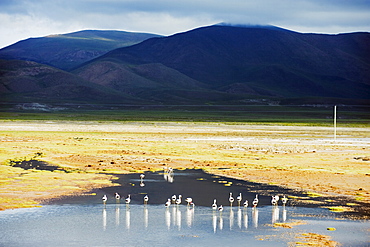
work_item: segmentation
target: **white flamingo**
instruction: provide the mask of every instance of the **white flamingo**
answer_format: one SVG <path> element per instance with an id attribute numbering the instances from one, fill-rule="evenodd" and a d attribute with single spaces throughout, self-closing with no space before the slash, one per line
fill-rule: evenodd
<path id="1" fill-rule="evenodd" d="M 242 193 L 239 193 L 238 197 L 237 195 L 238 206 L 240 207 L 240 206 L 242 199 Z"/>
<path id="2" fill-rule="evenodd" d="M 121 196 L 117 193 L 115 193 L 115 196 L 116 200 L 120 200 Z"/>
<path id="3" fill-rule="evenodd" d="M 220 213 L 221 214 L 222 214 L 223 208 L 223 206 L 221 204 L 218 208 L 218 210 Z"/>
<path id="4" fill-rule="evenodd" d="M 274 207 L 275 206 L 277 205 L 277 201 L 275 196 L 272 196 L 271 203 Z"/>
<path id="5" fill-rule="evenodd" d="M 127 198 L 125 200 L 126 204 L 129 204 L 131 202 L 131 198 L 130 193 Z"/>
<path id="6" fill-rule="evenodd" d="M 229 198 L 230 206 L 232 207 L 234 200 L 234 198 L 232 196 L 232 192 L 230 192 Z"/>
<path id="7" fill-rule="evenodd" d="M 248 207 L 248 200 L 246 200 L 243 205 L 244 205 L 245 208 Z"/>
<path id="8" fill-rule="evenodd" d="M 256 194 L 256 196 L 253 201 L 252 203 L 254 207 L 257 207 L 259 201 L 258 196 L 258 194 Z"/>
<path id="9" fill-rule="evenodd" d="M 103 203 L 106 203 L 107 199 L 107 196 L 105 194 L 102 198 Z"/>
<path id="10" fill-rule="evenodd" d="M 177 199 L 176 198 L 176 203 L 177 205 L 181 204 L 181 201 L 182 195 L 179 195 Z"/>
<path id="11" fill-rule="evenodd" d="M 172 198 L 172 203 L 175 203 L 176 201 L 176 195 L 173 195 Z"/>
<path id="12" fill-rule="evenodd" d="M 282 199 L 281 199 L 284 206 L 285 206 L 288 200 L 288 198 L 284 195 Z"/>
<path id="13" fill-rule="evenodd" d="M 144 198 L 144 204 L 147 204 L 149 199 L 148 195 L 145 195 Z"/>
<path id="14" fill-rule="evenodd" d="M 169 207 L 171 204 L 171 199 L 168 198 L 167 202 L 165 203 L 165 207 Z"/>
<path id="15" fill-rule="evenodd" d="M 188 207 L 192 201 L 192 198 L 188 197 L 189 198 L 186 198 L 185 202 L 186 200 Z"/>
<path id="16" fill-rule="evenodd" d="M 140 174 L 140 178 L 142 181 L 145 177 L 145 174 Z"/>
<path id="17" fill-rule="evenodd" d="M 215 198 L 214 201 L 212 205 L 212 207 L 215 211 L 217 209 L 217 205 L 216 200 Z"/>

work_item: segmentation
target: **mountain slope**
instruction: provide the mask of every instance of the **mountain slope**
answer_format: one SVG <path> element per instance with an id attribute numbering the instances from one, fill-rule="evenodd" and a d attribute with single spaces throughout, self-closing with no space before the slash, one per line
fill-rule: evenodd
<path id="1" fill-rule="evenodd" d="M 143 103 L 143 101 L 134 98 L 130 96 L 106 87 L 101 86 L 84 80 L 77 76 L 62 70 L 45 65 L 30 61 L 8 60 L 0 60 L 0 92 L 2 95 L 0 102 L 19 102 L 71 102 L 75 101 L 84 102 L 109 103 L 115 102 L 126 103 Z"/>
<path id="2" fill-rule="evenodd" d="M 158 37 L 158 35 L 143 33 L 135 33 L 120 31 L 83 30 L 78 32 L 58 35 L 54 35 L 38 38 L 32 38 L 21 41 L 0 50 L 0 59 L 14 59 L 32 61 L 53 66 L 61 69 L 68 70 L 99 56 L 104 54 L 109 51 L 121 47 L 128 46 L 139 43 L 149 38 Z"/>
<path id="3" fill-rule="evenodd" d="M 237 27 L 225 26 L 210 26 L 167 37 L 149 39 L 139 44 L 114 50 L 85 65 L 76 72 L 83 70 L 85 75 L 95 70 L 88 67 L 109 61 L 113 63 L 128 66 L 141 66 L 145 64 L 161 64 L 196 81 L 210 89 L 223 93 L 237 92 L 236 97 L 248 97 L 248 95 L 255 95 L 284 98 L 307 97 L 322 97 L 355 98 L 368 99 L 370 94 L 370 66 L 369 55 L 370 33 L 359 33 L 335 35 L 304 34 L 288 31 L 282 29 Z M 121 79 L 117 78 L 118 85 Z"/>
<path id="4" fill-rule="evenodd" d="M 256 102 L 273 103 L 279 102 L 299 104 L 307 103 L 368 104 L 370 97 L 370 33 L 354 33 L 335 35 L 313 34 L 304 34 L 273 27 L 259 27 L 215 25 L 196 29 L 166 37 L 154 37 L 134 45 L 113 50 L 101 56 L 86 62 L 77 68 L 69 72 L 33 62 L 10 60 L 0 61 L 0 92 L 14 100 L 32 102 L 46 101 L 63 102 L 77 101 L 94 103 L 155 104 L 232 104 L 236 105 Z M 72 39 L 83 40 L 98 39 L 95 32 L 88 33 L 75 33 Z M 53 53 L 47 45 L 44 53 L 41 45 L 35 54 L 44 54 L 49 61 L 59 52 Z M 68 63 L 69 57 L 65 54 L 60 57 L 60 63 Z M 79 48 L 82 44 L 76 40 L 76 44 Z M 67 46 L 72 47 L 73 42 Z"/>

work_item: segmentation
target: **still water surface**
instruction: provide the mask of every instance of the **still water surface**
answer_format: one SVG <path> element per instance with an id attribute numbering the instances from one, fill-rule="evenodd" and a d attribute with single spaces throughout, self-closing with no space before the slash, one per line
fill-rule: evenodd
<path id="1" fill-rule="evenodd" d="M 298 207 L 288 203 L 288 206 L 271 206 L 269 196 L 262 196 L 258 208 L 249 208 L 238 207 L 236 201 L 231 208 L 228 201 L 230 191 L 235 197 L 240 193 L 251 201 L 256 194 L 249 191 L 248 183 L 210 175 L 199 171 L 188 171 L 175 171 L 173 178 L 169 181 L 163 173 L 146 173 L 144 180 L 139 179 L 138 174 L 124 175 L 117 181 L 122 185 L 100 190 L 91 196 L 71 198 L 38 208 L 10 210 L 0 212 L 0 246 L 172 246 L 287 246 L 291 243 L 304 240 L 294 239 L 298 235 L 307 232 L 329 235 L 344 246 L 369 246 L 369 236 L 370 222 L 338 219 L 335 214 L 326 209 Z M 178 195 L 183 194 L 183 201 L 181 205 L 173 204 L 167 208 L 163 204 L 174 194 Z M 298 221 L 305 223 L 292 228 L 274 227 L 274 223 L 289 223 Z M 211 208 L 214 197 L 225 206 L 222 213 Z M 196 206 L 188 207 L 184 201 L 187 196 L 192 196 Z M 143 197 L 149 194 L 149 205 L 143 205 Z M 130 204 L 126 205 L 124 197 L 131 195 L 132 200 Z M 117 201 L 114 197 L 114 192 L 119 192 L 123 198 Z M 105 194 L 109 197 L 106 204 L 102 204 L 101 197 Z M 328 231 L 327 227 L 335 227 L 336 231 Z M 274 189 L 269 186 L 263 189 Z M 232 183 L 229 187 L 224 185 Z"/>

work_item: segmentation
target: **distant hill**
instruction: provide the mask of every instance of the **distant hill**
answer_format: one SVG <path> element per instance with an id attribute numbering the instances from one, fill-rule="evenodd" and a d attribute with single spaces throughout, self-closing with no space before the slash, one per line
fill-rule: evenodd
<path id="1" fill-rule="evenodd" d="M 17 42 L 0 50 L 0 59 L 12 59 L 32 61 L 53 66 L 61 69 L 68 70 L 80 65 L 81 64 L 106 53 L 107 52 L 117 48 L 128 46 L 139 43 L 146 39 L 160 36 L 154 34 L 117 31 L 87 30 L 67 34 L 53 35 L 37 38 L 31 38 Z"/>
<path id="2" fill-rule="evenodd" d="M 157 100 L 176 100 L 174 96 L 181 102 L 185 99 L 193 98 L 211 102 L 242 102 L 254 97 L 264 97 L 281 99 L 292 98 L 327 98 L 370 99 L 370 33 L 354 33 L 335 35 L 313 34 L 303 34 L 277 28 L 251 27 L 237 27 L 221 25 L 217 25 L 197 29 L 167 37 L 153 38 L 133 46 L 116 49 L 86 64 L 73 72 L 87 80 L 123 91 L 130 89 L 132 94 L 144 94 Z M 158 71 L 162 72 L 161 76 L 167 79 L 166 86 L 158 87 L 153 84 L 165 81 L 158 77 Z M 142 84 L 149 85 L 151 82 L 156 90 L 156 94 L 146 91 Z M 184 85 L 196 85 L 199 87 L 191 93 Z M 178 78 L 182 78 L 183 85 L 178 85 Z M 172 93 L 172 97 L 168 98 L 168 88 Z M 117 74 L 118 70 L 126 72 Z"/>
<path id="3" fill-rule="evenodd" d="M 34 98 L 40 93 L 40 99 L 65 101 L 74 100 L 86 102 L 115 102 L 129 104 L 170 104 L 175 105 L 214 104 L 232 105 L 247 104 L 298 104 L 317 103 L 370 104 L 370 33 L 353 33 L 333 35 L 317 34 L 304 34 L 269 26 L 241 26 L 215 25 L 196 29 L 166 37 L 153 37 L 135 45 L 115 49 L 103 55 L 84 63 L 79 67 L 68 72 L 54 69 L 52 73 L 42 73 L 44 69 L 48 71 L 53 68 L 33 69 L 31 74 L 25 74 L 24 70 L 29 71 L 28 64 L 21 63 L 12 65 L 7 62 L 0 64 L 1 81 L 6 94 L 17 100 L 26 99 L 31 93 Z M 25 80 L 19 87 L 14 86 Z M 81 88 L 86 89 L 86 93 L 82 92 Z M 23 69 L 15 69 L 16 65 Z"/>
<path id="4" fill-rule="evenodd" d="M 79 102 L 112 103 L 142 103 L 142 101 L 125 94 L 84 80 L 77 76 L 65 71 L 49 66 L 30 61 L 10 60 L 0 60 L 0 93 L 2 96 L 0 102 L 48 102 L 52 103 Z"/>

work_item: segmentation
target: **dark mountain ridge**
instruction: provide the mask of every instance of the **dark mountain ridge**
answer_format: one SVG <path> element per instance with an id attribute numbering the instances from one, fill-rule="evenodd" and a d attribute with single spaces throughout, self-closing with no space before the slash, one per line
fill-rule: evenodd
<path id="1" fill-rule="evenodd" d="M 12 59 L 32 61 L 56 67 L 61 69 L 68 70 L 78 66 L 83 63 L 102 55 L 109 51 L 120 47 L 129 46 L 139 43 L 144 40 L 153 37 L 158 37 L 159 35 L 144 33 L 137 33 L 121 31 L 107 30 L 85 30 L 77 32 L 36 38 L 31 38 L 17 42 L 0 50 L 0 59 Z"/>
<path id="2" fill-rule="evenodd" d="M 204 85 L 209 89 L 222 93 L 234 93 L 235 98 L 241 98 L 253 95 L 288 98 L 303 97 L 328 97 L 368 99 L 370 94 L 370 74 L 369 51 L 370 33 L 355 33 L 335 35 L 313 34 L 303 34 L 279 29 L 249 27 L 215 26 L 205 27 L 167 37 L 153 38 L 146 40 L 139 44 L 114 50 L 88 63 L 76 70 L 76 74 L 88 74 L 96 68 L 97 64 L 109 61 L 117 65 L 133 68 L 147 64 L 160 64 L 176 71 Z M 89 80 L 100 83 L 90 76 Z M 123 77 L 120 82 L 126 83 Z"/>
<path id="3" fill-rule="evenodd" d="M 317 34 L 304 34 L 274 27 L 215 25 L 200 28 L 166 37 L 153 37 L 133 45 L 112 50 L 103 55 L 88 61 L 71 71 L 52 70 L 47 66 L 47 74 L 36 68 L 46 66 L 38 64 L 30 69 L 19 60 L 17 65 L 33 72 L 26 75 L 19 69 L 4 66 L 9 62 L 3 61 L 0 65 L 1 81 L 5 93 L 18 101 L 24 99 L 36 99 L 38 94 L 42 95 L 41 99 L 66 102 L 71 100 L 85 102 L 111 102 L 129 104 L 171 104 L 176 105 L 187 104 L 191 105 L 204 104 L 248 104 L 252 102 L 282 102 L 286 104 L 321 103 L 369 104 L 370 86 L 370 33 L 353 33 L 333 35 Z M 83 33 L 82 40 L 101 39 L 93 33 Z M 79 40 L 80 33 L 75 33 L 70 40 Z M 85 90 L 73 90 L 75 86 Z M 76 43 L 72 42 L 67 47 L 71 47 Z M 76 92 L 72 96 L 68 92 Z M 63 56 L 66 62 L 68 56 Z"/>

